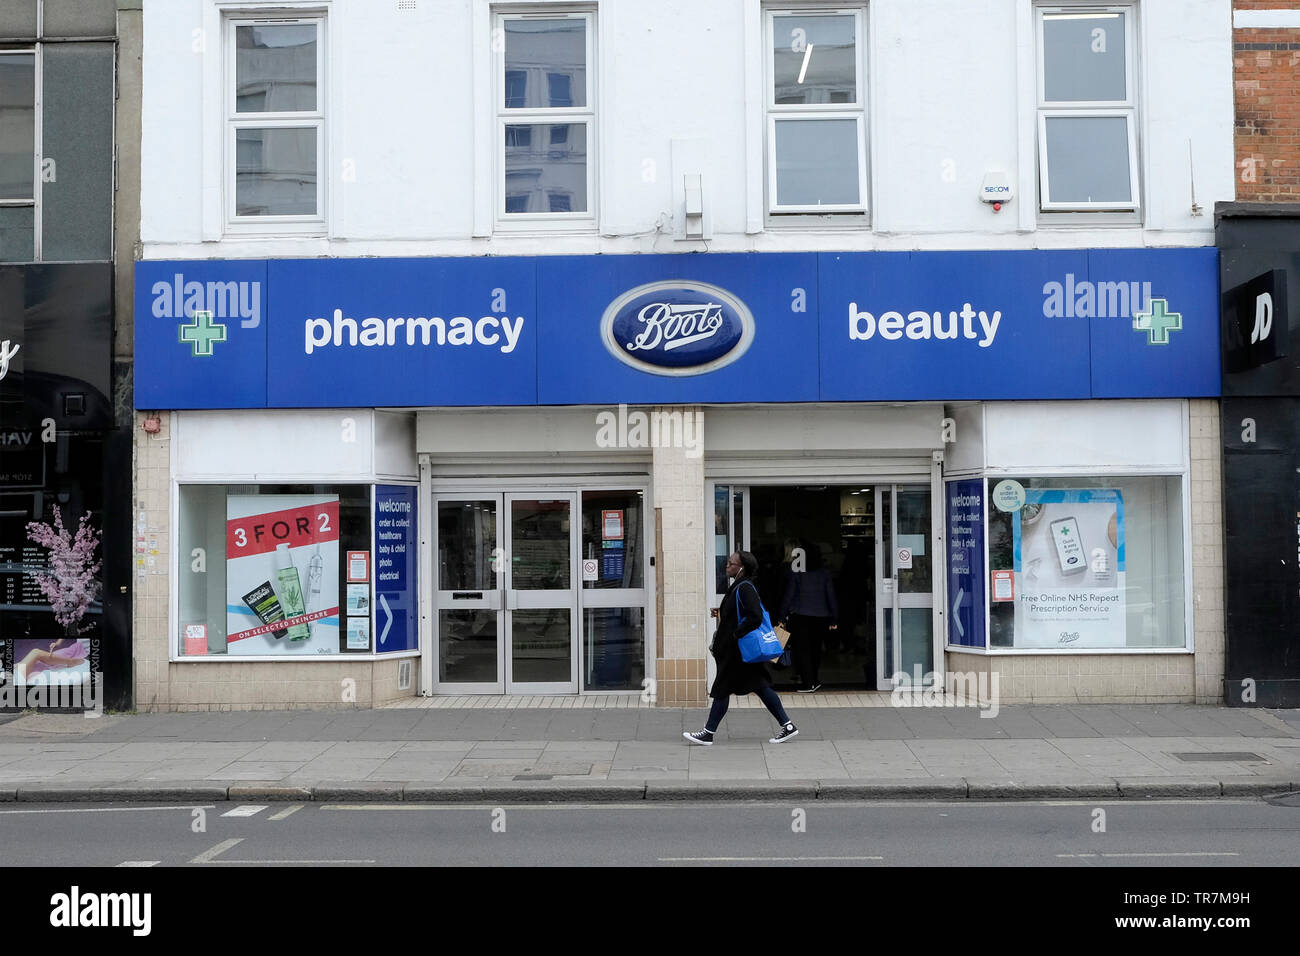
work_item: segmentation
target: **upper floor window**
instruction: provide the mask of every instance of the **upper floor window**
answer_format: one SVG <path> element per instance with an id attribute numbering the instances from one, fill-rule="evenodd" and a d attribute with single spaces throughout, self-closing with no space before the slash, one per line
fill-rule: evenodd
<path id="1" fill-rule="evenodd" d="M 0 51 L 0 261 L 28 261 L 34 259 L 34 220 L 37 191 L 36 174 L 36 148 L 35 51 L 29 50 Z"/>
<path id="2" fill-rule="evenodd" d="M 35 41 L 0 38 L 0 262 L 78 262 L 111 260 L 113 253 L 114 146 L 113 130 L 115 49 L 111 40 L 75 41 L 57 30 L 76 29 L 78 24 L 68 23 L 69 7 L 47 5 L 43 10 L 46 29 Z M 102 26 L 106 7 L 101 3 L 86 6 L 91 24 Z M 0 16 L 0 32 L 7 25 Z"/>
<path id="3" fill-rule="evenodd" d="M 324 107 L 323 18 L 262 20 L 234 19 L 228 22 L 227 173 L 227 216 L 231 223 L 275 223 L 292 229 L 319 227 L 324 217 Z"/>
<path id="4" fill-rule="evenodd" d="M 496 27 L 505 44 L 498 75 L 497 112 L 497 154 L 500 159 L 496 203 L 498 220 L 508 222 L 546 222 L 585 223 L 593 220 L 594 164 L 592 153 L 595 117 L 593 79 L 594 14 L 587 13 L 549 13 L 532 15 L 499 15 Z"/>
<path id="5" fill-rule="evenodd" d="M 865 213 L 867 208 L 865 93 L 861 60 L 863 17 L 860 8 L 811 13 L 771 10 L 766 15 L 767 51 L 767 173 L 769 213 Z"/>
<path id="6" fill-rule="evenodd" d="M 1134 26 L 1135 12 L 1132 6 L 1038 8 L 1038 128 L 1040 204 L 1042 211 L 1138 211 L 1139 197 Z"/>

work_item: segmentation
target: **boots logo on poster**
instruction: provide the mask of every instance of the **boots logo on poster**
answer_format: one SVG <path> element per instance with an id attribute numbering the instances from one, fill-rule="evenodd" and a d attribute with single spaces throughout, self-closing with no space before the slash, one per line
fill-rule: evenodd
<path id="1" fill-rule="evenodd" d="M 665 281 L 638 286 L 617 297 L 606 309 L 602 318 L 602 336 L 607 349 L 621 361 L 638 370 L 654 374 L 680 376 L 706 373 L 734 362 L 747 350 L 754 336 L 754 320 L 751 312 L 739 298 L 719 287 L 703 283 L 676 281 Z"/>

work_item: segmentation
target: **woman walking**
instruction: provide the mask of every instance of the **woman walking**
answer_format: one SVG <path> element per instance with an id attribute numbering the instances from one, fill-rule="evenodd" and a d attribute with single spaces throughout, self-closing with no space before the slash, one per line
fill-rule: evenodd
<path id="1" fill-rule="evenodd" d="M 765 663 L 744 663 L 739 650 L 738 638 L 762 624 L 762 606 L 754 580 L 759 564 L 752 553 L 738 551 L 729 556 L 725 573 L 733 580 L 719 608 L 711 613 L 719 620 L 711 649 L 717 665 L 717 675 L 710 691 L 713 702 L 704 730 L 682 734 L 690 743 L 707 746 L 712 745 L 713 739 L 728 708 L 730 695 L 756 694 L 782 727 L 769 743 L 782 743 L 797 735 L 798 731 L 787 715 L 776 692 L 772 688 L 772 681 Z"/>

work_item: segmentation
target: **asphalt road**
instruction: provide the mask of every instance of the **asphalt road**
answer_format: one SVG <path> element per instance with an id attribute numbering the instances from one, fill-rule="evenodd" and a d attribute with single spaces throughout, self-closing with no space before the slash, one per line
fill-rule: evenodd
<path id="1" fill-rule="evenodd" d="M 0 809 L 0 866 L 239 866 L 561 865 L 707 866 L 711 865 L 908 866 L 992 865 L 1094 867 L 1294 866 L 1300 859 L 1300 798 L 1270 803 L 1252 800 L 1051 803 L 1019 802 L 783 804 L 454 806 L 422 804 L 210 804 L 205 806 L 37 805 Z"/>

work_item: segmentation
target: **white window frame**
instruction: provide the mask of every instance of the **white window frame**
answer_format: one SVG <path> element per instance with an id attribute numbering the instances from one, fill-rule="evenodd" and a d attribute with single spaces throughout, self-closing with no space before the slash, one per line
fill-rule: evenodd
<path id="1" fill-rule="evenodd" d="M 0 52 L 9 55 L 33 54 L 34 123 L 32 195 L 30 199 L 0 199 L 0 207 L 31 207 L 33 211 L 33 227 L 32 262 L 42 262 L 42 208 L 43 125 L 42 121 L 43 73 L 42 43 L 36 42 L 30 46 L 18 45 Z"/>
<path id="2" fill-rule="evenodd" d="M 1039 210 L 1043 213 L 1072 212 L 1112 212 L 1135 214 L 1142 212 L 1137 111 L 1137 77 L 1136 36 L 1137 5 L 1133 4 L 1108 4 L 1104 5 L 1036 6 L 1034 12 L 1037 71 L 1036 86 L 1039 183 Z M 1119 101 L 1048 101 L 1045 95 L 1045 57 L 1044 24 L 1046 15 L 1071 14 L 1081 17 L 1091 17 L 1109 13 L 1123 14 L 1125 30 L 1125 100 Z M 1111 117 L 1122 116 L 1127 119 L 1131 200 L 1089 202 L 1069 201 L 1051 202 L 1046 129 L 1048 119 L 1062 117 Z"/>
<path id="3" fill-rule="evenodd" d="M 250 11 L 229 11 L 222 23 L 223 63 L 222 91 L 224 168 L 222 177 L 225 229 L 228 234 L 268 234 L 319 235 L 324 233 L 327 219 L 328 150 L 326 120 L 328 99 L 326 81 L 327 35 L 327 17 L 324 11 L 314 11 L 292 16 L 256 16 Z M 243 26 L 314 24 L 317 30 L 316 85 L 317 99 L 315 111 L 236 113 L 236 28 Z M 238 215 L 236 205 L 237 131 L 246 128 L 268 129 L 311 128 L 316 130 L 317 212 L 313 215 Z"/>
<path id="4" fill-rule="evenodd" d="M 763 50 L 764 104 L 766 135 L 765 147 L 766 179 L 766 211 L 769 216 L 848 214 L 865 217 L 868 212 L 868 165 L 866 117 L 866 71 L 864 60 L 866 25 L 865 9 L 858 7 L 841 7 L 813 8 L 781 7 L 764 10 Z M 851 104 L 775 104 L 773 61 L 775 20 L 779 16 L 846 16 L 854 16 L 855 42 L 855 102 Z M 777 198 L 776 125 L 778 121 L 839 120 L 855 119 L 857 127 L 859 203 L 854 204 L 779 204 Z"/>
<path id="5" fill-rule="evenodd" d="M 595 229 L 597 220 L 597 189 L 596 18 L 595 11 L 565 8 L 556 10 L 494 11 L 492 19 L 493 36 L 502 38 L 501 49 L 495 55 L 493 69 L 494 163 L 494 216 L 497 230 L 576 229 L 587 231 Z M 586 126 L 586 180 L 587 208 L 583 211 L 506 213 L 505 129 L 507 125 L 578 124 Z M 585 107 L 506 108 L 505 103 L 505 29 L 508 21 L 573 19 L 585 21 Z"/>

